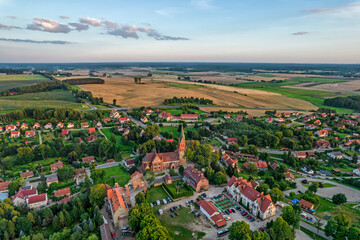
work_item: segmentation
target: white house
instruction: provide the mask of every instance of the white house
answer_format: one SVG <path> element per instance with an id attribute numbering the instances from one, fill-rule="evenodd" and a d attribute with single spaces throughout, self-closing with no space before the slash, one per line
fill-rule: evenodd
<path id="1" fill-rule="evenodd" d="M 210 222 L 218 227 L 221 227 L 226 225 L 227 224 L 224 218 L 220 212 L 218 210 L 213 203 L 210 202 L 205 200 L 202 200 L 196 203 L 200 206 L 200 210 L 206 217 Z"/>
<path id="2" fill-rule="evenodd" d="M 336 160 L 334 159 L 339 160 L 343 159 L 344 155 L 340 152 L 329 152 L 331 153 L 327 153 L 327 154 L 330 158 Z"/>
<path id="3" fill-rule="evenodd" d="M 353 170 L 353 173 L 359 176 L 360 176 L 360 167 L 358 168 Z"/>
<path id="4" fill-rule="evenodd" d="M 314 174 L 314 171 L 310 168 L 307 166 L 303 166 L 301 169 L 302 171 L 308 174 Z"/>

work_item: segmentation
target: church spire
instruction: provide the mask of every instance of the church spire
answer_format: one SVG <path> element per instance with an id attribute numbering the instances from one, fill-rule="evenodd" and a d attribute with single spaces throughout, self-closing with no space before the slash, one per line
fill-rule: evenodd
<path id="1" fill-rule="evenodd" d="M 184 132 L 183 125 L 181 125 L 181 130 L 179 138 L 179 142 L 185 141 L 185 136 Z"/>

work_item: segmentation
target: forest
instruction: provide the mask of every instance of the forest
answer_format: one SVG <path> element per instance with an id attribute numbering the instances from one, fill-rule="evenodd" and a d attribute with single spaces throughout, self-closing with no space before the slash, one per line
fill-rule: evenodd
<path id="1" fill-rule="evenodd" d="M 100 78 L 78 78 L 76 79 L 66 79 L 62 81 L 64 82 L 71 85 L 75 85 L 92 84 L 104 84 L 105 82 L 106 81 Z"/>
<path id="2" fill-rule="evenodd" d="M 345 97 L 338 97 L 327 99 L 324 100 L 324 105 L 335 107 L 346 108 L 357 110 L 360 110 L 360 96 L 349 96 Z"/>
<path id="3" fill-rule="evenodd" d="M 197 104 L 206 105 L 213 104 L 213 101 L 209 99 L 200 98 L 196 97 L 182 97 L 180 98 L 176 97 L 172 97 L 174 98 L 164 100 L 164 104 L 169 105 L 176 103 L 193 103 Z"/>

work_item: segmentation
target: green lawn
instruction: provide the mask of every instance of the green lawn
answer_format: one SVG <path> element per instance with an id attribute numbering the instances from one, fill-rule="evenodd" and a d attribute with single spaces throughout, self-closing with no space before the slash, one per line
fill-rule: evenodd
<path id="1" fill-rule="evenodd" d="M 53 91 L 46 92 L 28 93 L 19 95 L 0 97 L 0 111 L 4 111 L 17 110 L 25 108 L 41 107 L 42 108 L 72 108 L 77 109 L 82 107 L 81 103 L 76 103 L 76 99 L 72 93 L 62 90 L 55 90 Z"/>
<path id="2" fill-rule="evenodd" d="M 170 134 L 171 133 L 173 133 L 173 135 L 175 138 L 179 138 L 180 134 L 180 132 L 178 132 L 178 127 L 166 126 L 162 126 L 164 127 L 160 127 L 160 133 L 162 133 L 166 132 Z"/>
<path id="3" fill-rule="evenodd" d="M 175 184 L 179 183 L 177 182 L 183 182 L 181 181 L 176 181 L 171 184 L 166 185 L 169 191 L 170 191 L 169 193 L 173 195 L 175 200 L 176 199 L 180 197 L 178 195 L 184 194 L 189 193 L 187 194 L 192 194 L 193 196 L 193 190 L 188 185 L 183 187 L 179 188 L 179 194 L 177 194 L 177 189 Z"/>
<path id="4" fill-rule="evenodd" d="M 191 209 L 187 207 L 184 207 L 176 211 L 180 214 L 174 218 L 171 217 L 169 212 L 164 212 L 162 216 L 159 216 L 157 212 L 155 213 L 159 219 L 161 223 L 169 232 L 171 236 L 174 240 L 195 240 L 200 239 L 206 235 L 204 232 L 200 232 L 194 231 L 192 226 L 195 224 L 200 226 L 200 224 L 195 217 L 195 215 L 191 213 Z"/>
<path id="5" fill-rule="evenodd" d="M 127 145 L 125 145 L 122 141 L 122 136 L 120 135 L 116 135 L 115 133 L 115 135 L 117 142 L 116 141 L 117 146 L 119 146 L 121 151 L 125 152 L 129 152 L 127 153 L 131 154 L 133 149 L 131 146 Z M 110 139 L 112 134 L 114 134 L 111 128 L 107 128 L 109 129 L 101 129 L 101 132 L 109 139 Z"/>
<path id="6" fill-rule="evenodd" d="M 114 182 L 113 180 L 109 180 L 111 176 L 112 177 L 115 177 L 115 181 L 121 186 L 125 186 L 130 180 L 130 175 L 123 167 L 119 165 L 120 166 L 116 166 L 108 168 L 103 168 L 104 172 L 105 170 L 105 175 L 103 179 L 107 183 L 110 185 L 112 184 L 113 186 Z"/>
<path id="7" fill-rule="evenodd" d="M 147 190 L 146 197 L 147 201 L 150 203 L 155 202 L 153 201 L 161 200 L 165 198 L 167 199 L 169 197 L 167 193 L 166 193 L 162 187 L 163 186 L 157 186 L 155 187 L 151 187 L 151 188 Z"/>
<path id="8" fill-rule="evenodd" d="M 18 75 L 0 75 L 0 91 L 6 90 L 9 89 L 19 88 L 26 85 L 36 84 L 41 82 L 50 81 L 50 79 L 46 78 L 41 75 L 29 75 L 22 74 Z"/>

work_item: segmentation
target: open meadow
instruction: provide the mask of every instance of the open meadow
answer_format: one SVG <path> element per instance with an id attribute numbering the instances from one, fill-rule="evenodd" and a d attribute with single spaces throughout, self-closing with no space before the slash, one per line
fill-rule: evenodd
<path id="1" fill-rule="evenodd" d="M 0 91 L 6 90 L 9 89 L 19 88 L 26 85 L 36 84 L 41 82 L 50 81 L 50 79 L 46 78 L 41 75 L 32 75 L 21 74 L 17 75 L 0 75 Z"/>

